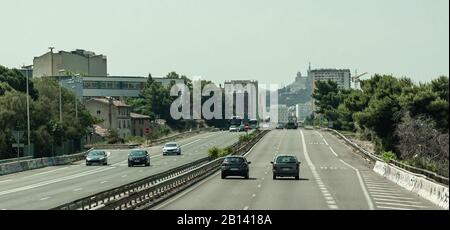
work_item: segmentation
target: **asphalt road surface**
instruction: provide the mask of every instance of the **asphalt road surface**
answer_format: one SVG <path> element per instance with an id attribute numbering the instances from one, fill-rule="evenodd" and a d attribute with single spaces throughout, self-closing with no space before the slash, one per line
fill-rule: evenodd
<path id="1" fill-rule="evenodd" d="M 250 170 L 250 179 L 234 178 L 221 179 L 219 172 L 198 183 L 163 203 L 152 208 L 156 210 L 162 209 L 169 210 L 201 210 L 205 209 L 222 210 L 381 210 L 441 209 L 439 207 L 393 183 L 372 171 L 373 165 L 368 162 L 354 152 L 338 138 L 325 131 L 307 130 L 274 130 L 267 134 L 247 155 L 247 159 L 251 161 Z M 300 169 L 300 180 L 285 178 L 273 180 L 270 161 L 279 153 L 296 154 L 301 162 Z"/>
<path id="2" fill-rule="evenodd" d="M 151 158 L 151 167 L 140 167 L 138 166 L 129 168 L 127 164 L 127 156 L 130 150 L 106 150 L 111 152 L 107 166 L 86 166 L 84 161 L 76 162 L 72 165 L 48 167 L 39 169 L 21 172 L 4 176 L 0 176 L 0 210 L 5 210 L 24 209 L 28 210 L 43 209 L 49 209 L 71 201 L 126 184 L 152 175 L 199 159 L 207 156 L 207 150 L 213 146 L 224 147 L 232 144 L 238 140 L 239 133 L 224 132 L 215 132 L 205 133 L 189 137 L 178 141 L 182 149 L 182 155 L 178 156 L 162 156 L 162 147 L 161 145 L 148 148 Z"/>

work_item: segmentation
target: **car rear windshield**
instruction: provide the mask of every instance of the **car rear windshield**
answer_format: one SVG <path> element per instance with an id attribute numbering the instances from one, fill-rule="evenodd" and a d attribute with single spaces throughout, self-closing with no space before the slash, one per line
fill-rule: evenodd
<path id="1" fill-rule="evenodd" d="M 129 154 L 132 156 L 142 156 L 146 155 L 146 152 L 144 151 L 134 151 Z"/>
<path id="2" fill-rule="evenodd" d="M 88 154 L 90 156 L 103 156 L 106 154 L 102 151 L 93 151 Z"/>
<path id="3" fill-rule="evenodd" d="M 224 163 L 238 164 L 243 163 L 244 159 L 243 161 L 243 158 L 233 157 L 229 158 L 225 158 Z"/>
<path id="4" fill-rule="evenodd" d="M 175 143 L 169 143 L 164 146 L 168 147 L 177 147 L 177 144 Z"/>
<path id="5" fill-rule="evenodd" d="M 276 163 L 296 163 L 297 161 L 295 157 L 293 156 L 280 156 L 276 159 Z"/>

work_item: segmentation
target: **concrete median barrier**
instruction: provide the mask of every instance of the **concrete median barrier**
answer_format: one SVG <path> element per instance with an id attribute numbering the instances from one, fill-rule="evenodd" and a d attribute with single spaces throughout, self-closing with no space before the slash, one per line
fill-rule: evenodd
<path id="1" fill-rule="evenodd" d="M 428 180 L 423 176 L 419 174 L 414 174 L 403 169 L 389 164 L 381 161 L 377 161 L 373 169 L 375 172 L 390 180 L 408 190 L 432 202 L 442 208 L 449 209 L 449 189 L 447 186 Z"/>
<path id="2" fill-rule="evenodd" d="M 4 175 L 29 170 L 41 168 L 49 166 L 65 165 L 74 162 L 79 161 L 84 159 L 86 152 L 76 154 L 60 156 L 54 157 L 40 158 L 24 160 L 16 162 L 12 162 L 0 164 L 0 175 Z"/>

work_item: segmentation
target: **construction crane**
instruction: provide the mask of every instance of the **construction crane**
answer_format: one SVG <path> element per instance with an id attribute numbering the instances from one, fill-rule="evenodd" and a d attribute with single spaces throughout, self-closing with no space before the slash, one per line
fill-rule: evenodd
<path id="1" fill-rule="evenodd" d="M 360 77 L 361 77 L 367 74 L 367 72 L 365 72 L 361 74 L 358 75 L 356 70 L 355 69 L 355 74 L 352 78 L 352 82 L 354 82 L 354 88 L 356 89 L 360 89 Z"/>

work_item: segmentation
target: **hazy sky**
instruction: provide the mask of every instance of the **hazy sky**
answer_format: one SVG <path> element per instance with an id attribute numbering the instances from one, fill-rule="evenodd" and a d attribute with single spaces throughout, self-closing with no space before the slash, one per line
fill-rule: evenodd
<path id="1" fill-rule="evenodd" d="M 440 75 L 449 75 L 449 0 L 273 0 L 269 1 L 257 0 L 87 0 L 1 0 L 0 24 L 2 31 L 0 38 L 0 64 L 9 67 L 18 67 L 24 64 L 32 64 L 33 57 L 47 52 L 49 46 L 54 46 L 58 50 L 86 49 L 108 56 L 108 74 L 113 75 L 146 75 L 150 72 L 154 76 L 161 76 L 173 70 L 191 77 L 197 75 L 221 83 L 227 79 L 253 79 L 268 83 L 287 83 L 292 82 L 298 70 L 305 74 L 310 61 L 313 68 L 349 68 L 353 72 L 384 73 L 410 77 L 416 81 L 427 81 Z"/>

